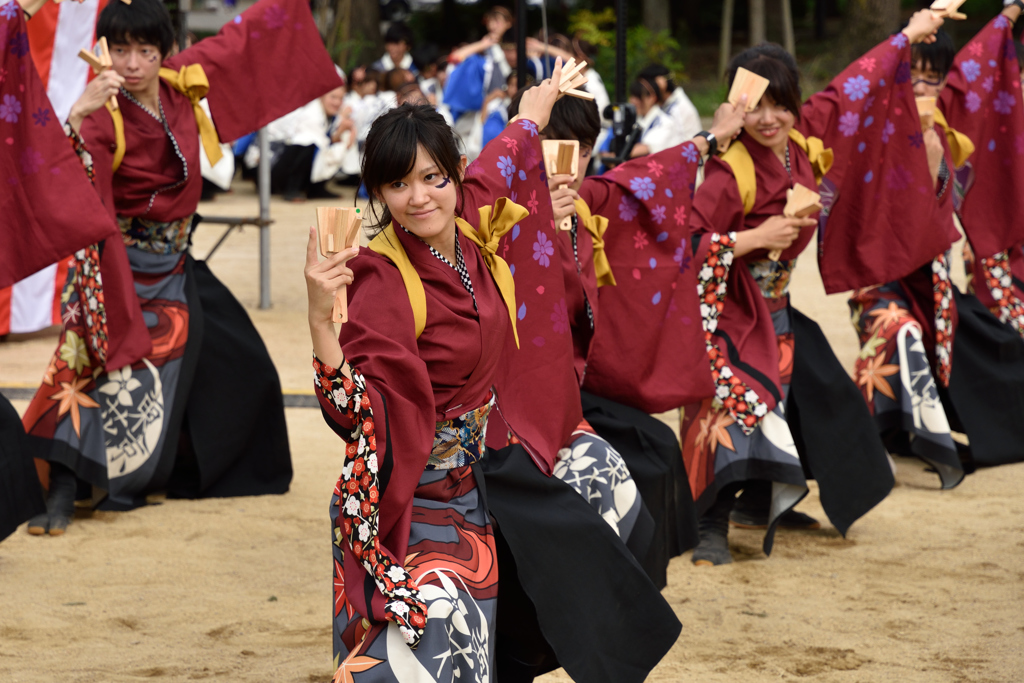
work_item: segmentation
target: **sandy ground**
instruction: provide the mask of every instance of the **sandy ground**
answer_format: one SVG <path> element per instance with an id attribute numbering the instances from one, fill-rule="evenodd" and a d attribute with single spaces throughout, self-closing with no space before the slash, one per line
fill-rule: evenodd
<path id="1" fill-rule="evenodd" d="M 76 521 L 63 538 L 32 538 L 22 530 L 0 544 L 0 680 L 31 683 L 217 679 L 233 681 L 322 682 L 331 677 L 331 572 L 327 507 L 341 459 L 339 444 L 316 410 L 295 408 L 286 411 L 296 476 L 288 495 L 199 501 L 165 501 L 128 513 L 101 513 Z M 685 626 L 680 640 L 651 676 L 650 681 L 749 681 L 804 680 L 841 683 L 894 681 L 1007 682 L 1024 678 L 1024 464 L 979 472 L 951 492 L 938 492 L 935 477 L 911 461 L 900 461 L 899 486 L 843 539 L 830 525 L 817 532 L 780 532 L 772 558 L 761 554 L 759 532 L 732 532 L 733 565 L 710 569 L 694 569 L 686 555 L 673 561 L 665 594 Z M 313 205 L 274 203 L 272 237 L 272 309 L 258 311 L 258 232 L 251 227 L 230 237 L 210 266 L 245 305 L 267 343 L 287 391 L 308 392 L 310 373 L 302 267 L 306 230 L 314 216 Z M 850 368 L 857 349 L 843 296 L 824 297 L 812 256 L 801 261 L 793 285 L 796 305 L 819 321 L 844 364 Z M 56 343 L 53 336 L 0 344 L 0 385 L 35 386 Z M 252 215 L 256 209 L 251 189 L 244 187 L 200 209 L 208 215 Z M 221 229 L 206 225 L 196 235 L 195 254 L 205 256 Z M 815 489 L 801 508 L 823 518 Z M 570 680 L 560 671 L 543 678 L 546 683 Z"/>

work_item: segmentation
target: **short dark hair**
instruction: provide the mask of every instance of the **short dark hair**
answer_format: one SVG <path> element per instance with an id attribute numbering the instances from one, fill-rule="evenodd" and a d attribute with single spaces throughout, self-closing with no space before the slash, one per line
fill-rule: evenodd
<path id="1" fill-rule="evenodd" d="M 134 0 L 130 5 L 123 2 L 109 2 L 99 16 L 96 31 L 97 38 L 105 36 L 110 44 L 127 44 L 132 41 L 154 45 L 159 48 L 162 57 L 166 57 L 170 52 L 174 44 L 175 35 L 170 15 L 162 0 Z"/>
<path id="2" fill-rule="evenodd" d="M 731 87 L 738 69 L 742 67 L 769 80 L 766 94 L 777 104 L 784 107 L 795 116 L 798 122 L 801 117 L 801 98 L 799 82 L 799 71 L 794 58 L 780 45 L 773 43 L 762 43 L 740 53 L 730 61 L 727 72 L 727 84 Z"/>
<path id="3" fill-rule="evenodd" d="M 667 86 L 665 95 L 671 94 L 676 88 L 672 72 L 665 66 L 659 63 L 655 63 L 644 68 L 638 75 L 650 81 L 654 81 L 658 77 L 662 77 L 666 78 Z"/>
<path id="4" fill-rule="evenodd" d="M 956 52 L 956 48 L 950 35 L 940 28 L 935 34 L 936 38 L 935 43 L 917 43 L 911 46 L 911 67 L 915 67 L 919 62 L 923 68 L 934 70 L 943 78 L 947 75 L 952 67 Z"/>
<path id="5" fill-rule="evenodd" d="M 384 39 L 384 43 L 396 43 L 405 42 L 410 49 L 413 44 L 413 35 L 411 30 L 407 25 L 402 22 L 397 22 L 390 25 L 385 34 Z"/>
<path id="6" fill-rule="evenodd" d="M 463 201 L 462 181 L 459 174 L 461 155 L 456 135 L 441 115 L 432 106 L 404 104 L 389 111 L 374 121 L 366 138 L 361 172 L 363 184 L 370 197 L 369 211 L 373 213 L 374 223 L 369 227 L 377 233 L 392 223 L 392 216 L 388 206 L 377 198 L 382 187 L 408 175 L 415 167 L 418 145 L 422 144 L 443 173 L 455 184 L 458 196 L 456 213 L 460 212 Z"/>
<path id="7" fill-rule="evenodd" d="M 662 95 L 660 87 L 653 78 L 649 79 L 639 75 L 631 84 L 629 88 L 629 95 L 637 98 L 641 100 L 645 97 L 653 95 L 657 101 L 660 101 Z"/>
<path id="8" fill-rule="evenodd" d="M 565 139 L 578 140 L 582 146 L 594 147 L 601 128 L 600 118 L 596 103 L 590 100 L 584 100 L 573 97 L 562 97 L 555 102 L 552 108 L 548 125 L 541 133 L 549 139 Z M 508 115 L 510 119 L 518 115 L 522 94 L 534 86 L 530 86 L 519 91 L 509 104 Z"/>

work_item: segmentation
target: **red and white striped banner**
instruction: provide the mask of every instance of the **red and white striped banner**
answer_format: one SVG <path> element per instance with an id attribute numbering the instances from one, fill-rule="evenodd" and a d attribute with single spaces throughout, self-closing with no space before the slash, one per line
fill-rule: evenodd
<path id="1" fill-rule="evenodd" d="M 43 82 L 57 118 L 61 122 L 65 121 L 73 104 L 82 93 L 91 75 L 87 64 L 76 56 L 81 48 L 91 49 L 95 38 L 95 29 L 99 13 L 108 0 L 86 0 L 81 3 L 69 1 L 56 4 L 47 2 L 27 24 L 32 58 Z M 50 266 L 8 288 L 0 288 L 0 334 L 33 332 L 60 323 L 60 294 L 67 275 L 68 261 Z"/>

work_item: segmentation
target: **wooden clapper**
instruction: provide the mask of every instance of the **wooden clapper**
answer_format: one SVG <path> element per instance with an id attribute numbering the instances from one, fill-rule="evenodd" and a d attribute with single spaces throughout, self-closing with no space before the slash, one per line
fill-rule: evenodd
<path id="1" fill-rule="evenodd" d="M 578 89 L 589 81 L 581 72 L 588 64 L 584 61 L 576 63 L 574 58 L 570 58 L 563 66 L 559 88 L 561 94 L 588 100 L 594 100 L 594 96 L 586 91 Z"/>
<path id="2" fill-rule="evenodd" d="M 746 112 L 750 112 L 757 108 L 761 99 L 770 84 L 769 80 L 742 67 L 738 67 L 727 100 L 734 107 L 738 105 L 743 94 L 748 96 L 746 107 Z M 731 140 L 718 140 L 718 153 L 723 154 L 731 144 Z"/>
<path id="3" fill-rule="evenodd" d="M 804 218 L 822 209 L 819 194 L 798 183 L 792 188 L 787 191 L 787 202 L 783 211 L 783 216 Z M 768 255 L 769 260 L 777 262 L 781 256 L 782 250 L 771 250 Z"/>
<path id="4" fill-rule="evenodd" d="M 542 150 L 544 165 L 549 175 L 572 175 L 574 179 L 578 177 L 579 140 L 543 140 L 542 145 Z M 571 230 L 571 217 L 567 216 L 559 224 L 559 229 L 566 231 Z M 561 184 L 560 189 L 567 186 Z"/>
<path id="5" fill-rule="evenodd" d="M 351 207 L 316 207 L 318 241 L 321 255 L 328 257 L 336 253 L 352 248 L 357 245 L 362 221 L 360 209 Z M 332 317 L 334 323 L 343 323 L 348 321 L 347 306 L 347 287 L 343 284 L 336 293 Z"/>
<path id="6" fill-rule="evenodd" d="M 83 48 L 78 54 L 79 58 L 88 63 L 92 68 L 94 73 L 98 75 L 112 67 L 112 60 L 109 53 L 108 44 L 105 36 L 99 39 L 95 45 L 92 52 Z M 112 95 L 109 102 L 112 109 L 117 111 L 118 107 L 116 95 Z"/>
<path id="7" fill-rule="evenodd" d="M 964 4 L 965 0 L 936 0 L 931 4 L 930 8 L 937 17 L 958 20 L 963 20 L 967 18 L 966 15 L 958 11 L 960 6 Z"/>
<path id="8" fill-rule="evenodd" d="M 918 112 L 921 120 L 923 130 L 927 130 L 933 128 L 934 124 L 934 116 L 936 109 L 936 97 L 922 97 L 915 97 Z"/>

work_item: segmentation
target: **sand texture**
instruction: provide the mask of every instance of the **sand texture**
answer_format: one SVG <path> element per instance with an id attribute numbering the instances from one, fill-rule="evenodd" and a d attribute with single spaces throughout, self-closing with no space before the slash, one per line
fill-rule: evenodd
<path id="1" fill-rule="evenodd" d="M 328 503 L 342 460 L 341 444 L 315 409 L 289 408 L 287 416 L 295 475 L 290 493 L 280 496 L 192 501 L 152 500 L 156 504 L 127 513 L 99 513 L 76 521 L 63 538 L 29 537 L 22 528 L 0 545 L 0 681 L 25 683 L 219 680 L 290 683 L 330 681 L 332 588 Z M 684 625 L 682 637 L 650 677 L 650 681 L 761 681 L 1002 683 L 1024 680 L 1024 464 L 978 472 L 953 491 L 939 492 L 936 477 L 914 461 L 899 460 L 898 485 L 884 502 L 853 526 L 845 540 L 827 522 L 819 532 L 779 532 L 771 559 L 761 553 L 761 532 L 732 531 L 733 565 L 695 569 L 686 555 L 673 561 L 665 594 Z M 258 233 L 253 227 L 232 235 L 209 264 L 245 306 L 270 348 L 286 391 L 310 392 L 311 369 L 302 266 L 314 205 L 274 202 L 272 229 L 272 310 L 258 311 Z M 845 366 L 851 369 L 857 348 L 844 296 L 824 296 L 812 254 L 802 258 L 793 282 L 794 304 L 819 322 Z M 36 386 L 57 341 L 52 335 L 0 343 L 0 385 Z M 207 215 L 252 215 L 256 210 L 253 192 L 245 185 L 199 210 Z M 203 225 L 196 235 L 194 254 L 204 257 L 223 228 Z M 814 487 L 803 510 L 825 520 Z M 553 672 L 541 681 L 569 681 L 563 672 Z M 572 586 L 572 568 L 567 568 L 562 580 Z M 600 618 L 600 596 L 596 596 L 593 617 Z"/>

